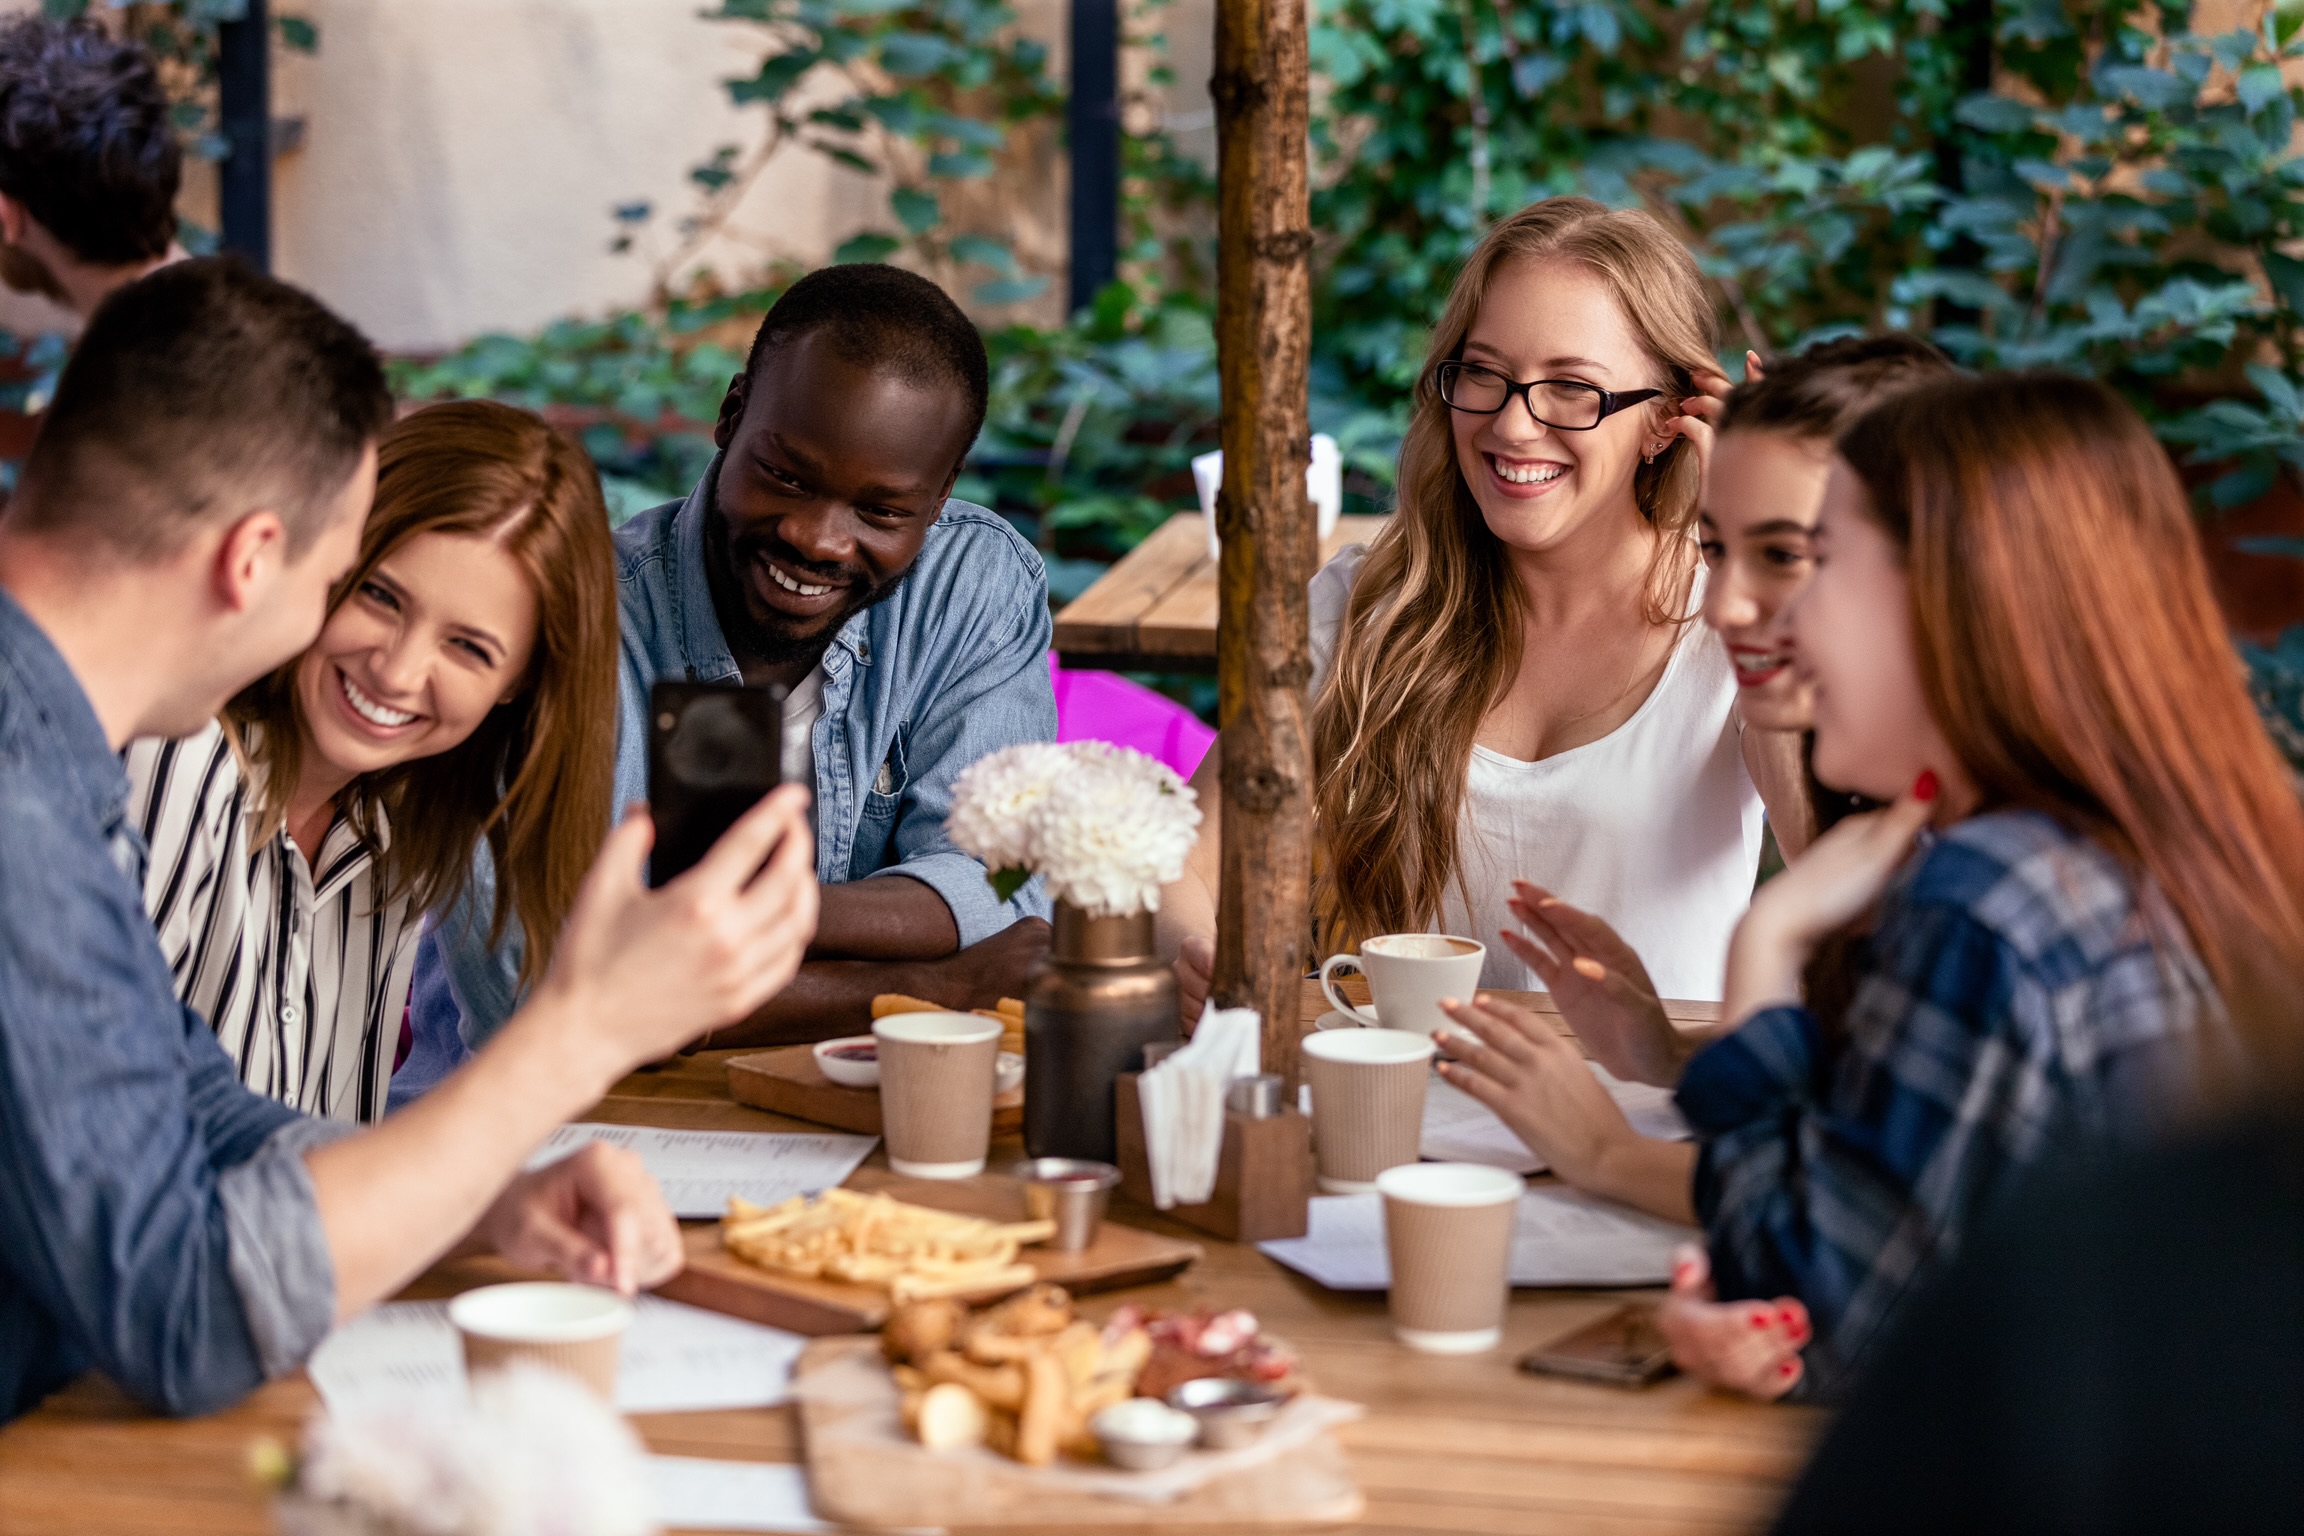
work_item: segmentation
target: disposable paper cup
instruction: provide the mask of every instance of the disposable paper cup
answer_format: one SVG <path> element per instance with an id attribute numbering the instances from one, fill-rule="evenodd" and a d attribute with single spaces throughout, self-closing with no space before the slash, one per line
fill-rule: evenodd
<path id="1" fill-rule="evenodd" d="M 1311 1095 L 1317 1182 L 1325 1193 L 1366 1193 L 1383 1170 L 1418 1160 L 1429 1069 L 1436 1048 L 1428 1035 L 1389 1029 L 1355 1029 L 1312 1034 L 1301 1041 L 1302 1073 Z"/>
<path id="2" fill-rule="evenodd" d="M 962 1013 L 910 1013 L 876 1020 L 872 1032 L 879 1043 L 881 1116 L 890 1166 L 901 1175 L 934 1179 L 962 1179 L 984 1172 L 988 1149 L 1001 1025 L 981 1016 Z"/>
<path id="3" fill-rule="evenodd" d="M 520 1360 L 554 1368 L 578 1379 L 605 1402 L 614 1404 L 620 1343 L 635 1314 L 631 1303 L 611 1290 L 550 1281 L 491 1285 L 463 1293 L 450 1302 L 449 1317 L 461 1336 L 468 1379 Z"/>
<path id="4" fill-rule="evenodd" d="M 1390 1311 L 1396 1337 L 1409 1348 L 1435 1354 L 1467 1354 L 1493 1349 L 1500 1343 L 1509 1290 L 1509 1263 L 1515 1217 L 1525 1181 L 1504 1170 L 1469 1164 L 1433 1163 L 1394 1167 L 1377 1176 L 1391 1270 Z"/>

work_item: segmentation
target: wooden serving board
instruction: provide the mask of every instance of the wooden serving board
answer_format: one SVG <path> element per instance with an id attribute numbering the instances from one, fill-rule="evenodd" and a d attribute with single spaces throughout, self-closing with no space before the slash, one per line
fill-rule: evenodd
<path id="1" fill-rule="evenodd" d="M 779 1114 L 816 1122 L 859 1134 L 882 1135 L 881 1105 L 878 1090 L 853 1088 L 835 1084 L 824 1076 L 810 1046 L 793 1046 L 733 1057 L 725 1063 L 729 1090 L 736 1101 Z M 1020 1086 L 994 1098 L 991 1134 L 996 1138 L 1021 1133 L 1023 1092 Z"/>
<path id="2" fill-rule="evenodd" d="M 658 1291 L 667 1298 L 810 1336 L 874 1331 L 884 1323 L 891 1308 L 886 1292 L 874 1287 L 781 1274 L 749 1263 L 724 1250 L 718 1222 L 685 1226 L 686 1268 Z M 1076 1254 L 1029 1246 L 1019 1257 L 1033 1267 L 1036 1279 L 1061 1284 L 1077 1293 L 1106 1290 L 1159 1280 L 1187 1268 L 1203 1256 L 1201 1246 L 1105 1221 L 1091 1247 Z M 1005 1175 L 988 1173 L 969 1180 L 938 1181 L 907 1178 L 878 1167 L 859 1168 L 845 1187 L 862 1192 L 882 1191 L 913 1204 L 1011 1222 L 1027 1219 L 1021 1184 Z M 986 1301 L 1012 1288 L 999 1288 L 968 1299 Z"/>
<path id="3" fill-rule="evenodd" d="M 983 1451 L 940 1454 L 924 1450 L 901 1429 L 895 1385 L 867 1392 L 851 1392 L 860 1375 L 850 1364 L 859 1353 L 885 1378 L 874 1339 L 820 1339 L 806 1346 L 795 1369 L 795 1384 L 812 1504 L 821 1517 L 861 1527 L 1049 1527 L 1075 1531 L 1112 1525 L 1145 1526 L 1348 1523 L 1361 1517 L 1365 1505 L 1334 1434 L 1325 1431 L 1259 1465 L 1221 1475 L 1166 1503 L 1119 1497 Z M 828 1371 L 843 1377 L 842 1390 L 810 1392 L 811 1376 L 823 1388 Z"/>

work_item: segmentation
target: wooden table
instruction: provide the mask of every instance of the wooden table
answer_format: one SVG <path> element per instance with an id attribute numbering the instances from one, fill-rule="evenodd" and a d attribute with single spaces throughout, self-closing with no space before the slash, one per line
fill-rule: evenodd
<path id="1" fill-rule="evenodd" d="M 1216 565 L 1209 557 L 1204 517 L 1197 513 L 1178 513 L 1171 518 L 1056 616 L 1055 647 L 1065 667 L 1178 672 L 1214 672 L 1218 605 Z M 1378 516 L 1346 516 L 1322 544 L 1319 557 L 1323 563 L 1345 544 L 1369 540 L 1386 520 Z"/>
<path id="2" fill-rule="evenodd" d="M 1339 1431 L 1368 1501 L 1362 1530 L 1393 1533 L 1694 1532 L 1753 1530 L 1773 1513 L 1821 1422 L 1811 1410 L 1731 1401 L 1679 1378 L 1636 1392 L 1524 1375 L 1512 1368 L 1518 1353 L 1597 1316 L 1625 1292 L 1516 1291 L 1501 1351 L 1460 1360 L 1412 1355 L 1390 1339 L 1382 1297 L 1330 1293 L 1246 1248 L 1212 1241 L 1140 1208 L 1121 1208 L 1120 1219 L 1202 1240 L 1209 1257 L 1174 1281 L 1121 1294 L 1166 1307 L 1247 1306 L 1296 1345 L 1322 1390 L 1366 1404 L 1367 1417 Z M 249 1445 L 261 1435 L 291 1442 L 318 1399 L 302 1376 L 266 1386 L 238 1408 L 203 1420 L 174 1422 L 147 1417 L 100 1379 L 83 1381 L 0 1433 L 0 1532 L 7 1536 L 268 1533 L 266 1502 L 244 1473 Z M 725 1093 L 724 1052 L 707 1052 L 666 1071 L 636 1074 L 618 1085 L 591 1118 L 678 1128 L 772 1130 L 806 1127 L 732 1102 Z M 638 1416 L 634 1424 L 655 1451 L 736 1460 L 795 1461 L 801 1456 L 791 1408 Z M 407 1293 L 430 1298 L 507 1277 L 497 1260 L 472 1260 L 435 1267 Z M 1306 1019 L 1325 1009 L 1315 986 L 1306 987 Z M 1704 1017 L 1697 1008 L 1675 1010 L 1688 1023 Z"/>

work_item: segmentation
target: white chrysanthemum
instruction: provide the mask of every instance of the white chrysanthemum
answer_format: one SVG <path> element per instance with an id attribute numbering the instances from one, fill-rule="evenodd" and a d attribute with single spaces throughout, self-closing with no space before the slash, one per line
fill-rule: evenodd
<path id="1" fill-rule="evenodd" d="M 1193 792 L 1171 769 L 1140 753 L 1101 742 L 1072 743 L 1072 761 L 1029 812 L 1033 866 L 1046 880 L 1051 894 L 1094 916 L 1128 915 L 1157 909 L 1160 887 L 1180 877 L 1201 819 Z"/>
<path id="2" fill-rule="evenodd" d="M 955 784 L 952 808 L 947 820 L 947 833 L 956 847 L 980 859 L 991 872 L 1032 869 L 1035 853 L 1030 843 L 1030 812 L 1072 764 L 1070 749 L 1053 743 L 1026 743 L 1002 749 L 978 760 L 963 772 Z"/>
<path id="3" fill-rule="evenodd" d="M 436 1403 L 338 1418 L 317 1417 L 308 1429 L 297 1492 L 309 1499 L 359 1510 L 378 1526 L 412 1536 L 644 1536 L 653 1531 L 645 1453 L 628 1426 L 589 1392 L 559 1372 L 516 1364 L 476 1381 L 469 1404 L 448 1410 Z"/>

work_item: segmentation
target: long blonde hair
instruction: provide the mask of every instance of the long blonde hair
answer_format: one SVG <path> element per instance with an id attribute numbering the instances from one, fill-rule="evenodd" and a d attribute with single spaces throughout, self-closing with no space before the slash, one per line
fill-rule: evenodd
<path id="1" fill-rule="evenodd" d="M 1429 927 L 1438 921 L 1449 882 L 1458 875 L 1457 828 L 1477 726 L 1510 685 L 1522 645 L 1521 597 L 1503 546 L 1487 525 L 1455 456 L 1449 411 L 1433 383 L 1436 367 L 1458 355 L 1497 270 L 1511 262 L 1569 263 L 1601 278 L 1656 368 L 1665 398 L 1643 407 L 1659 422 L 1694 391 L 1693 373 L 1715 367 L 1715 314 L 1694 260 L 1663 224 L 1647 214 L 1565 196 L 1533 204 L 1494 226 L 1471 255 L 1434 330 L 1400 455 L 1396 509 L 1359 570 L 1312 718 L 1317 836 L 1314 908 L 1324 949 L 1346 948 L 1373 934 Z M 1683 622 L 1700 467 L 1683 439 L 1634 471 L 1634 502 L 1659 535 L 1646 586 L 1646 618 L 1659 624 Z"/>

